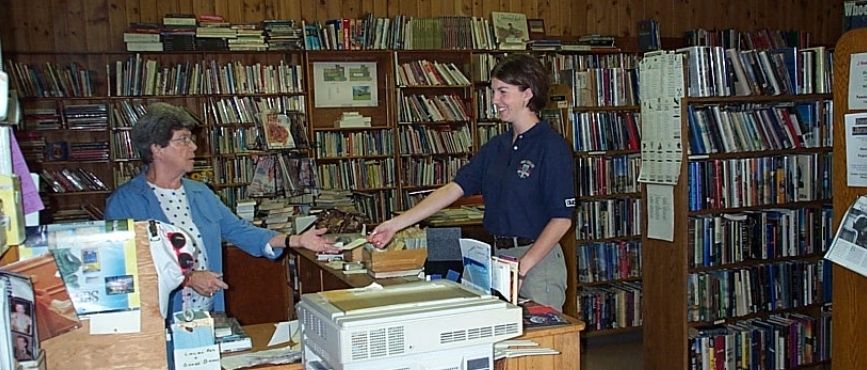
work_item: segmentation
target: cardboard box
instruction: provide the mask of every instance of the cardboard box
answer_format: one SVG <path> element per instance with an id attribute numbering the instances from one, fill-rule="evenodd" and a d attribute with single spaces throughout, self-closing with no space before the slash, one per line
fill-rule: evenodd
<path id="1" fill-rule="evenodd" d="M 423 268 L 427 257 L 427 248 L 392 250 L 380 249 L 370 246 L 365 246 L 363 252 L 363 258 L 368 270 L 376 277 L 375 273 L 405 272 L 409 275 L 415 275 Z"/>

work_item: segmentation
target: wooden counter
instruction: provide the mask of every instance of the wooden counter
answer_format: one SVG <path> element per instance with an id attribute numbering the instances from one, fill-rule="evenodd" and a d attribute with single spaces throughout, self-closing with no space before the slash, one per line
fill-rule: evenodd
<path id="1" fill-rule="evenodd" d="M 572 369 L 577 370 L 580 366 L 580 331 L 584 329 L 584 322 L 570 318 L 572 322 L 568 325 L 529 329 L 517 339 L 527 339 L 535 341 L 542 347 L 552 348 L 560 351 L 560 355 L 529 356 L 499 360 L 495 362 L 495 369 L 504 370 L 555 369 L 559 370 Z M 253 341 L 253 351 L 269 349 L 266 345 L 276 329 L 273 323 L 245 326 L 244 328 Z M 254 367 L 256 369 L 285 370 L 300 370 L 304 368 L 300 363 L 292 364 Z"/>

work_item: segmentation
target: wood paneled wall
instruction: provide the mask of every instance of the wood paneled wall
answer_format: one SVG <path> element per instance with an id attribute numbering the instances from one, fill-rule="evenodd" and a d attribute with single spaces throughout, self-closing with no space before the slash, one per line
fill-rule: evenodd
<path id="1" fill-rule="evenodd" d="M 660 22 L 662 37 L 681 37 L 683 31 L 696 28 L 734 28 L 745 31 L 762 28 L 810 31 L 818 44 L 833 45 L 840 36 L 842 27 L 842 0 L 610 0 L 1 0 L 0 5 L 0 37 L 5 51 L 79 52 L 124 51 L 121 33 L 130 22 L 159 22 L 165 13 L 220 14 L 233 24 L 279 18 L 314 20 L 361 16 L 369 12 L 377 16 L 392 16 L 400 14 L 417 17 L 433 17 L 443 15 L 464 15 L 489 17 L 491 11 L 512 11 L 525 13 L 530 18 L 544 18 L 548 35 L 573 37 L 588 33 L 611 34 L 626 37 L 635 37 L 637 20 L 653 18 Z"/>

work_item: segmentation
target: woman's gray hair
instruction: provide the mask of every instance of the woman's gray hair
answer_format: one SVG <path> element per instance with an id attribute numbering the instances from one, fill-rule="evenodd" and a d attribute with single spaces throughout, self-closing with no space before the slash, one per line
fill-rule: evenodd
<path id="1" fill-rule="evenodd" d="M 151 145 L 157 145 L 161 147 L 167 147 L 175 132 L 183 129 L 192 130 L 198 123 L 197 119 L 184 108 L 161 102 L 149 104 L 147 111 L 134 125 L 131 134 L 132 144 L 145 164 L 150 164 L 153 160 L 153 156 L 151 150 Z"/>

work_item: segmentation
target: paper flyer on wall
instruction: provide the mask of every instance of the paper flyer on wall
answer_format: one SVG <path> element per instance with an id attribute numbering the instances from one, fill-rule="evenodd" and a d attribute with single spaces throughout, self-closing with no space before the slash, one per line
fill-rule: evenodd
<path id="1" fill-rule="evenodd" d="M 867 277 L 867 196 L 860 196 L 850 207 L 844 216 L 825 258 L 853 271 L 863 276 Z"/>
<path id="2" fill-rule="evenodd" d="M 134 223 L 131 219 L 120 221 L 94 221 L 66 224 L 54 224 L 28 228 L 26 241 L 18 250 L 22 259 L 53 253 L 62 278 L 65 283 L 77 313 L 82 316 L 98 313 L 113 312 L 136 309 L 140 307 L 140 286 L 138 278 Z"/>

